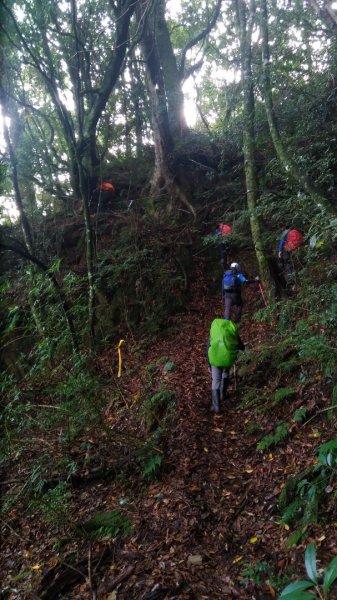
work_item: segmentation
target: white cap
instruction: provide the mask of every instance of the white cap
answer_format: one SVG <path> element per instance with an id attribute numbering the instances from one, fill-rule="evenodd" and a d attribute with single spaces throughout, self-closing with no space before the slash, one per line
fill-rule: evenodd
<path id="1" fill-rule="evenodd" d="M 239 271 L 240 269 L 240 265 L 238 263 L 234 262 L 232 263 L 231 263 L 230 267 L 231 269 L 235 269 Z"/>

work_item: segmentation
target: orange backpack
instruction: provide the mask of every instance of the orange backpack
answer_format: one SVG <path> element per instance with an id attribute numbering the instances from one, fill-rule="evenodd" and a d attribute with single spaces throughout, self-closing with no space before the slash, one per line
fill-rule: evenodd
<path id="1" fill-rule="evenodd" d="M 103 191 L 108 191 L 115 192 L 115 188 L 114 188 L 113 184 L 112 184 L 108 182 L 104 182 L 98 187 Z"/>
<path id="2" fill-rule="evenodd" d="M 222 224 L 219 224 L 219 231 L 222 236 L 224 236 L 228 235 L 232 233 L 232 229 L 229 225 L 220 223 Z"/>
<path id="3" fill-rule="evenodd" d="M 292 252 L 302 245 L 303 241 L 303 235 L 299 231 L 295 229 L 291 229 L 288 233 L 286 242 L 284 246 L 284 248 Z"/>

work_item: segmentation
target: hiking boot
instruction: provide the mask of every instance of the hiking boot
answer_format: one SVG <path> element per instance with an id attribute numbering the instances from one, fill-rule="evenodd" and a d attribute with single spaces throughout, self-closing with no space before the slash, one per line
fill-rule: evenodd
<path id="1" fill-rule="evenodd" d="M 212 390 L 212 394 L 211 396 L 212 400 L 211 407 L 211 411 L 217 414 L 220 412 L 220 391 L 218 390 Z"/>

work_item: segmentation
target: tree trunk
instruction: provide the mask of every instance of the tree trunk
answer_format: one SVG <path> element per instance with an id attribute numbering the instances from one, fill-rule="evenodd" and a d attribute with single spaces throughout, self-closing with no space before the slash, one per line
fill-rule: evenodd
<path id="1" fill-rule="evenodd" d="M 144 87 L 138 62 L 135 52 L 133 50 L 132 55 L 132 59 L 130 63 L 130 70 L 132 78 L 131 95 L 131 99 L 133 107 L 135 123 L 136 147 L 136 154 L 138 158 L 143 155 L 143 129 L 144 119 L 141 107 L 141 100 L 144 99 Z"/>
<path id="2" fill-rule="evenodd" d="M 336 209 L 322 193 L 317 189 L 315 184 L 308 174 L 299 169 L 296 162 L 291 156 L 283 142 L 279 129 L 273 103 L 272 93 L 270 79 L 270 60 L 268 30 L 268 17 L 266 0 L 261 0 L 261 19 L 262 41 L 263 82 L 264 101 L 271 137 L 278 157 L 287 174 L 290 174 L 299 185 L 310 196 L 319 212 L 333 218 L 336 216 Z"/>
<path id="3" fill-rule="evenodd" d="M 184 97 L 181 86 L 182 85 L 181 76 L 178 71 L 176 59 L 174 54 L 165 16 L 165 2 L 160 0 L 157 7 L 157 16 L 155 28 L 155 36 L 159 59 L 161 64 L 165 88 L 169 126 L 171 135 L 174 142 L 179 141 L 188 130 L 184 112 Z"/>
<path id="4" fill-rule="evenodd" d="M 274 282 L 271 275 L 262 240 L 261 226 L 257 215 L 258 187 L 255 146 L 255 106 L 253 82 L 251 63 L 252 58 L 251 53 L 251 27 L 252 23 L 247 23 L 247 8 L 244 0 L 236 0 L 237 19 L 240 38 L 241 66 L 241 71 L 243 91 L 243 144 L 244 164 L 247 193 L 247 202 L 250 218 L 251 233 L 261 277 L 264 283 L 269 300 L 273 298 L 275 291 Z M 254 12 L 250 11 L 250 19 L 252 20 Z"/>
<path id="5" fill-rule="evenodd" d="M 95 287 L 95 269 L 94 246 L 94 237 L 92 225 L 90 217 L 89 206 L 89 198 L 87 186 L 87 181 L 84 175 L 83 169 L 79 159 L 78 158 L 79 168 L 79 179 L 82 203 L 85 228 L 86 252 L 87 273 L 88 285 L 88 322 L 89 344 L 90 350 L 93 351 L 95 337 L 94 332 L 96 300 Z"/>
<path id="6" fill-rule="evenodd" d="M 12 180 L 14 191 L 15 204 L 18 211 L 23 235 L 24 240 L 29 252 L 33 253 L 33 238 L 30 225 L 25 212 L 22 201 L 19 185 L 16 156 L 11 141 L 6 119 L 7 112 L 5 108 L 4 94 L 2 89 L 1 92 L 1 97 L 4 114 L 3 122 L 4 136 L 9 155 L 12 174 Z"/>
<path id="7" fill-rule="evenodd" d="M 170 129 L 166 100 L 164 79 L 153 28 L 153 23 L 149 21 L 149 16 L 144 26 L 141 42 L 141 46 L 146 66 L 146 71 L 151 108 L 151 119 L 155 151 L 155 166 L 151 184 L 151 197 L 157 198 L 166 190 L 170 200 L 170 206 L 168 207 L 169 211 L 177 201 L 185 206 L 192 215 L 196 217 L 195 210 L 188 200 L 185 194 L 176 181 L 172 165 L 172 154 L 174 144 Z M 139 3 L 137 10 L 137 15 L 139 23 L 143 19 L 145 8 L 145 3 Z"/>

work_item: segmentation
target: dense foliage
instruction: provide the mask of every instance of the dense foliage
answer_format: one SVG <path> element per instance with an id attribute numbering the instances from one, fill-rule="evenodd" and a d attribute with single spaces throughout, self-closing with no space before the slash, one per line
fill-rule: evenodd
<path id="1" fill-rule="evenodd" d="M 41 0 L 1 1 L 1 102 L 2 146 L 0 159 L 1 341 L 0 355 L 1 427 L 0 462 L 5 481 L 1 512 L 2 530 L 12 532 L 20 513 L 52 533 L 48 551 L 82 553 L 89 546 L 89 588 L 96 594 L 90 554 L 95 543 L 129 538 L 141 528 L 128 513 L 129 497 L 145 498 L 153 481 L 169 472 L 166 450 L 174 438 L 179 404 L 174 384 L 176 363 L 163 352 L 152 356 L 151 347 L 180 332 L 180 315 L 201 311 L 195 300 L 195 289 L 203 283 L 204 302 L 219 295 L 218 239 L 214 234 L 219 221 L 232 224 L 229 256 L 238 257 L 245 270 L 260 274 L 266 306 L 257 311 L 252 303 L 249 313 L 261 335 L 240 360 L 240 411 L 249 411 L 250 419 L 243 433 L 259 456 L 267 457 L 295 440 L 313 419 L 320 439 L 316 448 L 307 448 L 295 470 L 279 485 L 275 509 L 281 527 L 292 530 L 283 546 L 288 553 L 315 537 L 315 527 L 336 520 L 336 440 L 333 434 L 337 407 L 337 200 L 336 102 L 337 16 L 328 2 L 266 2 L 181 0 L 142 0 L 45 2 Z M 280 598 L 311 598 L 310 589 L 325 599 L 336 577 L 336 565 L 328 556 L 323 577 L 316 570 L 315 546 L 309 545 L 304 558 L 309 581 L 291 583 Z M 88 481 L 113 481 L 117 490 L 129 490 L 114 509 L 96 504 L 94 514 L 77 515 L 81 491 Z M 275 565 L 251 562 L 237 575 L 248 594 L 253 586 L 269 585 L 273 598 L 296 573 L 287 567 L 277 579 Z M 277 243 L 286 225 L 302 230 L 305 244 L 293 256 L 293 275 L 285 278 L 277 259 Z M 2 593 L 10 599 L 22 579 L 24 595 L 31 573 L 23 570 L 8 579 Z M 186 327 L 184 347 L 176 353 L 195 353 L 193 335 Z M 121 357 L 127 357 L 129 388 L 120 385 Z M 97 187 L 104 181 L 113 182 L 115 193 L 105 198 Z M 45 593 L 50 582 L 42 580 L 40 592 Z M 125 337 L 127 349 L 115 350 Z M 134 388 L 133 375 L 139 376 L 139 389 Z"/>

